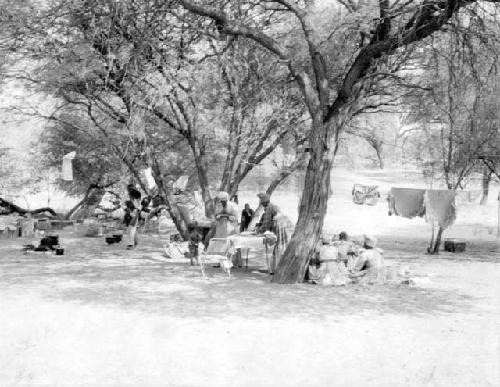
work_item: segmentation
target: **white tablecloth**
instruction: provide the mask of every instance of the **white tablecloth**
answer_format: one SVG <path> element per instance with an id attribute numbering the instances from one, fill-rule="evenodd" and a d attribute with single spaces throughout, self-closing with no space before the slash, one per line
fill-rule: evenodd
<path id="1" fill-rule="evenodd" d="M 264 240 L 265 242 L 265 237 L 260 235 L 230 235 L 227 239 L 231 240 L 232 244 L 235 249 L 239 248 L 246 249 L 261 249 L 265 247 Z"/>

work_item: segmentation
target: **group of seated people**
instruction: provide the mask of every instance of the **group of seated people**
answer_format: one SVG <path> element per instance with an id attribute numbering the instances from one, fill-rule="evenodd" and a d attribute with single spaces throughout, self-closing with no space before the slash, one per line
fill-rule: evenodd
<path id="1" fill-rule="evenodd" d="M 382 250 L 377 248 L 377 240 L 374 236 L 364 235 L 363 247 L 350 240 L 346 232 L 341 232 L 338 237 L 338 240 L 329 240 L 326 238 L 321 238 L 314 255 L 310 262 L 306 279 L 311 283 L 325 285 L 333 285 L 337 286 L 351 283 L 382 284 L 386 282 L 386 269 Z"/>

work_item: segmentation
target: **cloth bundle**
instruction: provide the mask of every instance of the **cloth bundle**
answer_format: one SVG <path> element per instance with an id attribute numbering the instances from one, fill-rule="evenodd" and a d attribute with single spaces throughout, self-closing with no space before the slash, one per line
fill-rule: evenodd
<path id="1" fill-rule="evenodd" d="M 362 204 L 372 205 L 376 205 L 380 196 L 378 189 L 377 191 L 378 186 L 366 186 L 368 185 L 354 184 L 352 191 L 352 199 L 355 204 L 364 205 Z"/>
<path id="2" fill-rule="evenodd" d="M 189 251 L 187 244 L 185 243 L 179 244 L 181 243 L 166 243 L 164 246 L 164 251 L 167 258 L 172 259 L 177 259 L 177 260 L 186 258 L 185 257 L 185 253 Z"/>
<path id="3" fill-rule="evenodd" d="M 436 222 L 442 228 L 446 228 L 453 224 L 456 218 L 456 207 L 455 205 L 456 191 L 452 190 L 431 190 L 407 188 L 392 188 L 388 198 L 389 215 L 394 215 L 408 218 L 421 217 L 425 216 L 427 223 Z"/>

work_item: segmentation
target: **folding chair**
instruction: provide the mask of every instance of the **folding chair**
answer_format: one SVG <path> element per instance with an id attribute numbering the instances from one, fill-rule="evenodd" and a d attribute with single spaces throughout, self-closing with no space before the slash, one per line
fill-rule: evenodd
<path id="1" fill-rule="evenodd" d="M 225 238 L 212 238 L 207 249 L 200 255 L 199 259 L 199 263 L 202 273 L 203 277 L 206 278 L 204 267 L 207 263 L 207 259 L 214 259 L 216 263 L 219 263 L 222 269 L 227 273 L 229 277 L 231 276 L 230 271 L 232 266 L 233 266 L 231 258 L 232 258 L 232 245 L 231 241 Z"/>

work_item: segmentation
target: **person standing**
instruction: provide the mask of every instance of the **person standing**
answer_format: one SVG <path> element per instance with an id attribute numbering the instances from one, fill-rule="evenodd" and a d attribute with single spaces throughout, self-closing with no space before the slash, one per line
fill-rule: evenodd
<path id="1" fill-rule="evenodd" d="M 127 249 L 129 250 L 133 248 L 138 244 L 137 233 L 137 227 L 139 215 L 139 209 L 136 208 L 131 200 L 125 201 L 125 210 L 124 223 L 126 227 L 126 237 Z"/>
<path id="2" fill-rule="evenodd" d="M 140 216 L 141 200 L 141 194 L 132 183 L 127 186 L 127 191 L 129 195 L 129 199 L 126 203 L 126 210 L 130 214 L 125 216 L 128 220 L 126 224 L 128 223 L 127 228 L 126 236 L 127 242 L 127 249 L 131 249 L 138 245 L 137 229 L 138 225 Z"/>
<path id="3" fill-rule="evenodd" d="M 259 222 L 256 226 L 256 230 L 258 234 L 270 233 L 274 234 L 271 239 L 269 235 L 266 238 L 266 248 L 271 246 L 273 247 L 272 256 L 272 261 L 269 268 L 270 274 L 273 275 L 285 246 L 288 241 L 288 237 L 284 227 L 280 231 L 278 224 L 278 218 L 280 211 L 276 205 L 270 202 L 270 196 L 265 193 L 258 193 L 259 203 L 264 209 L 264 211 Z"/>
<path id="4" fill-rule="evenodd" d="M 270 202 L 270 196 L 265 193 L 260 193 L 256 196 L 258 196 L 260 205 L 264 208 L 264 212 L 261 217 L 260 221 L 257 225 L 257 233 L 262 234 L 267 231 L 272 232 L 276 234 L 277 229 L 276 220 L 279 212 L 279 208 L 274 204 Z"/>
<path id="5" fill-rule="evenodd" d="M 136 209 L 139 209 L 141 206 L 141 193 L 135 188 L 133 184 L 129 184 L 127 187 L 127 191 L 129 196 L 129 200 L 132 201 L 133 204 Z"/>
<path id="6" fill-rule="evenodd" d="M 246 231 L 253 217 L 254 213 L 253 209 L 251 209 L 248 203 L 247 203 L 242 211 L 241 217 L 240 232 Z"/>
<path id="7" fill-rule="evenodd" d="M 225 192 L 221 191 L 217 196 L 216 211 L 215 210 L 216 223 L 215 238 L 225 238 L 230 235 L 237 233 L 238 227 L 238 210 L 236 204 L 230 201 L 229 200 L 229 195 Z"/>

